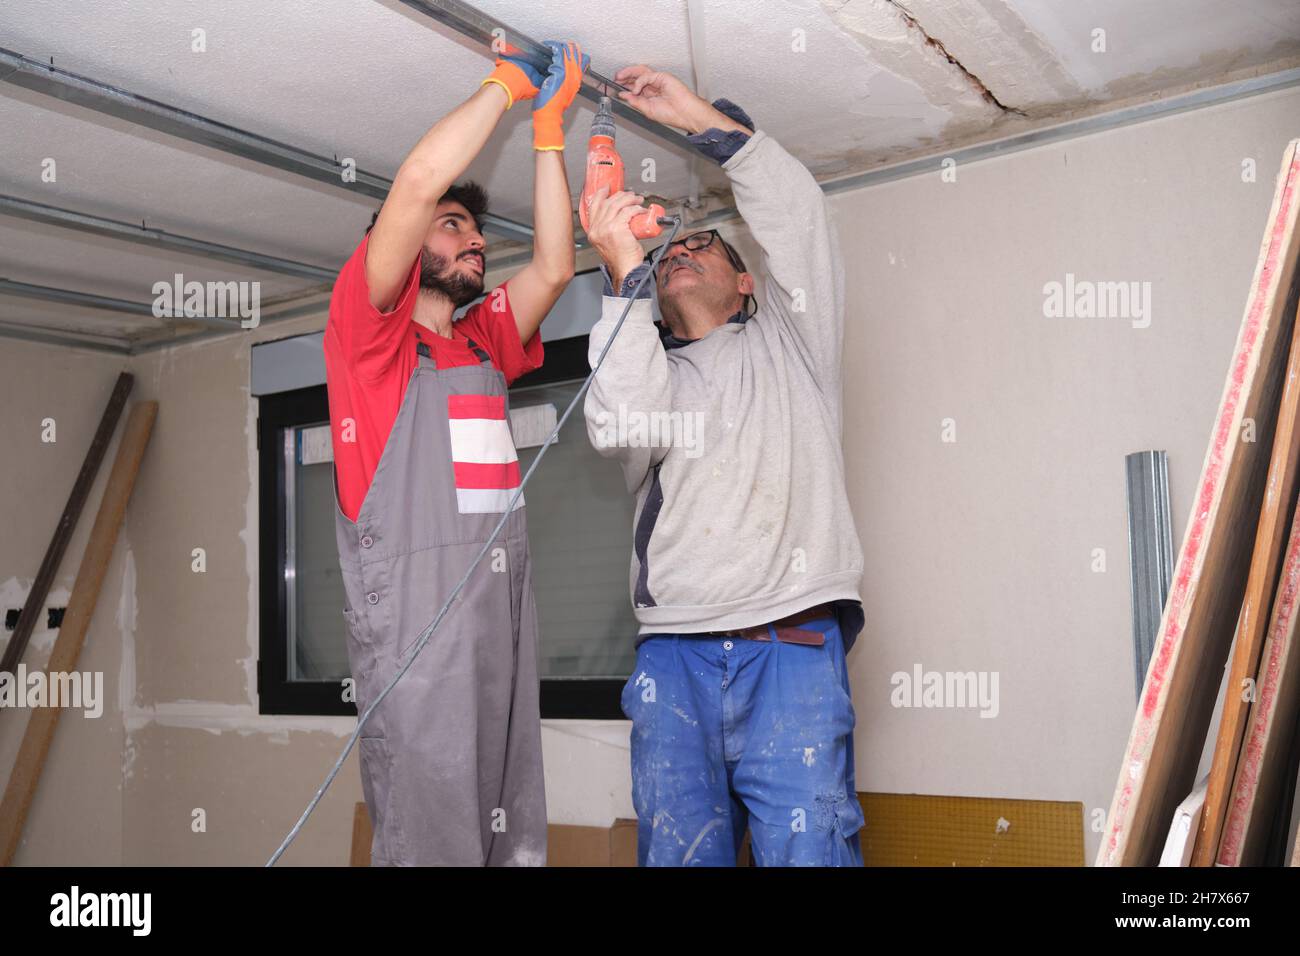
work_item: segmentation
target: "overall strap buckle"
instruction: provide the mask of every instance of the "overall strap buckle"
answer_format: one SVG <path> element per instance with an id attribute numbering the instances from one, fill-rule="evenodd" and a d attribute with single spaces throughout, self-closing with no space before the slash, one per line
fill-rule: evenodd
<path id="1" fill-rule="evenodd" d="M 466 336 L 467 345 L 475 354 L 479 359 L 481 363 L 487 364 L 491 365 L 491 359 L 487 352 L 478 345 L 473 339 Z"/>

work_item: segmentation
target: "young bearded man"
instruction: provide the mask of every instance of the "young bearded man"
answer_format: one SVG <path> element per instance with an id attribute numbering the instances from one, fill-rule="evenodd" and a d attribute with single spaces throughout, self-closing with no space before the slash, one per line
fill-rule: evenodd
<path id="1" fill-rule="evenodd" d="M 575 44 L 547 43 L 554 56 L 545 77 L 510 49 L 474 94 L 430 129 L 404 160 L 376 219 L 336 281 L 324 340 L 337 492 L 336 535 L 345 594 L 349 657 L 359 713 L 374 700 L 467 570 L 518 489 L 521 474 L 508 423 L 506 389 L 512 380 L 543 363 L 538 327 L 574 273 L 572 206 L 563 163 L 562 114 L 575 97 L 588 61 Z M 491 559 L 482 562 L 413 665 L 371 717 L 360 740 L 361 779 L 374 831 L 371 861 L 374 865 L 545 865 L 547 827 L 541 757 L 535 612 L 522 497 L 509 517 Z M 455 322 L 452 313 L 482 294 L 486 246 L 481 230 L 487 195 L 474 183 L 454 186 L 513 102 L 533 99 L 535 252 L 530 263 Z"/>

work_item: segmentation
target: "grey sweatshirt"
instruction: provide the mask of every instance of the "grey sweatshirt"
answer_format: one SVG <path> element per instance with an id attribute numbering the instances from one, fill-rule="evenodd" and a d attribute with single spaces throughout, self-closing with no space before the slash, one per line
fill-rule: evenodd
<path id="1" fill-rule="evenodd" d="M 588 434 L 598 453 L 618 461 L 637 500 L 630 584 L 641 638 L 652 633 L 698 633 L 764 624 L 824 602 L 858 599 L 863 560 L 845 490 L 843 472 L 840 357 L 844 323 L 843 272 L 838 243 L 824 195 L 805 167 L 759 129 L 725 164 L 739 212 L 763 252 L 764 281 L 758 311 L 748 322 L 723 324 L 689 345 L 666 350 L 653 323 L 650 299 L 636 299 L 584 401 Z M 590 334 L 589 361 L 593 367 L 629 299 L 605 295 L 601 317 Z"/>

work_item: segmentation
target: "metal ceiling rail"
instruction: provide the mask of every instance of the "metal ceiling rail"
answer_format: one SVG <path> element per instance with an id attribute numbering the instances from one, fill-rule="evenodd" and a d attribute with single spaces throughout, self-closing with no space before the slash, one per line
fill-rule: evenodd
<path id="1" fill-rule="evenodd" d="M 384 200 L 393 181 L 359 169 L 350 172 L 356 181 L 344 182 L 344 168 L 336 159 L 319 156 L 298 148 L 53 66 L 35 61 L 0 46 L 0 81 L 39 93 L 233 155 L 238 156 L 356 194 Z M 484 226 L 512 237 L 526 237 L 531 241 L 533 231 L 530 225 L 488 213 L 481 218 Z"/>
<path id="2" fill-rule="evenodd" d="M 190 344 L 214 338 L 215 334 L 209 331 L 197 331 L 169 338 L 157 338 L 147 339 L 140 337 L 130 342 L 130 354 L 134 356 L 177 345 Z M 288 320 L 314 314 L 326 314 L 328 309 L 328 299 L 315 299 L 320 293 L 313 293 L 313 301 L 292 305 L 275 312 L 262 315 L 258 329 Z"/>
<path id="3" fill-rule="evenodd" d="M 215 337 L 218 333 L 211 330 L 189 332 L 169 337 L 162 333 L 176 330 L 174 325 L 152 328 L 143 335 L 129 338 L 102 335 L 78 329 L 66 329 L 0 320 L 0 338 L 86 349 L 126 356 L 134 356 L 177 345 L 190 344 Z M 294 318 L 327 312 L 328 300 L 321 291 L 314 291 L 303 297 L 312 300 L 305 302 L 280 302 L 278 311 L 262 315 L 258 329 Z M 228 333 L 245 330 L 230 327 L 228 323 L 222 330 Z"/>
<path id="4" fill-rule="evenodd" d="M 78 331 L 0 321 L 0 337 L 10 339 L 52 345 L 80 348 L 126 356 L 130 356 L 132 352 L 129 341 L 113 337 L 92 336 L 88 333 Z"/>
<path id="5" fill-rule="evenodd" d="M 241 329 L 240 319 L 185 315 L 160 317 L 155 315 L 152 303 L 127 300 L 53 287 L 31 284 L 0 277 L 0 294 L 30 299 L 155 318 L 165 318 L 180 323 L 196 323 L 235 332 Z"/>
<path id="6" fill-rule="evenodd" d="M 251 267 L 255 269 L 323 281 L 332 282 L 337 275 L 337 269 L 330 269 L 185 236 L 169 233 L 161 229 L 106 218 L 7 195 L 0 194 L 0 214 L 140 244 L 158 249 L 192 254 Z"/>
<path id="7" fill-rule="evenodd" d="M 544 73 L 551 62 L 551 52 L 548 48 L 519 31 L 459 0 L 400 0 L 408 7 L 484 46 L 485 50 L 490 50 L 495 39 L 500 36 L 523 52 L 525 57 Z M 648 132 L 691 156 L 697 152 L 683 134 L 668 126 L 648 118 L 614 98 L 612 102 L 613 109 L 623 120 Z M 604 92 L 601 87 L 616 90 L 626 90 L 624 86 L 590 68 L 584 75 L 585 82 L 578 94 L 597 103 Z"/>
<path id="8" fill-rule="evenodd" d="M 818 183 L 823 191 L 829 194 L 865 188 L 915 176 L 938 174 L 949 159 L 958 167 L 1032 148 L 1051 144 L 1196 110 L 1300 86 L 1300 67 L 1247 78 L 1220 85 L 1205 87 L 1162 98 L 1148 99 L 1130 107 L 1100 112 L 1059 123 L 1042 126 L 1006 137 L 929 153 L 917 158 Z M 739 219 L 735 205 L 727 205 L 689 223 L 692 228 Z"/>

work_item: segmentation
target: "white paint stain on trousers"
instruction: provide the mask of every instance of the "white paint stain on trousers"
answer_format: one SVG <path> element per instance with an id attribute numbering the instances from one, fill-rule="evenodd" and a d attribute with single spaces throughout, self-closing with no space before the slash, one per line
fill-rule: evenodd
<path id="1" fill-rule="evenodd" d="M 707 834 L 712 830 L 723 825 L 724 821 L 720 818 L 715 818 L 705 825 L 688 849 L 683 859 L 683 864 L 689 864 L 695 852 Z"/>

